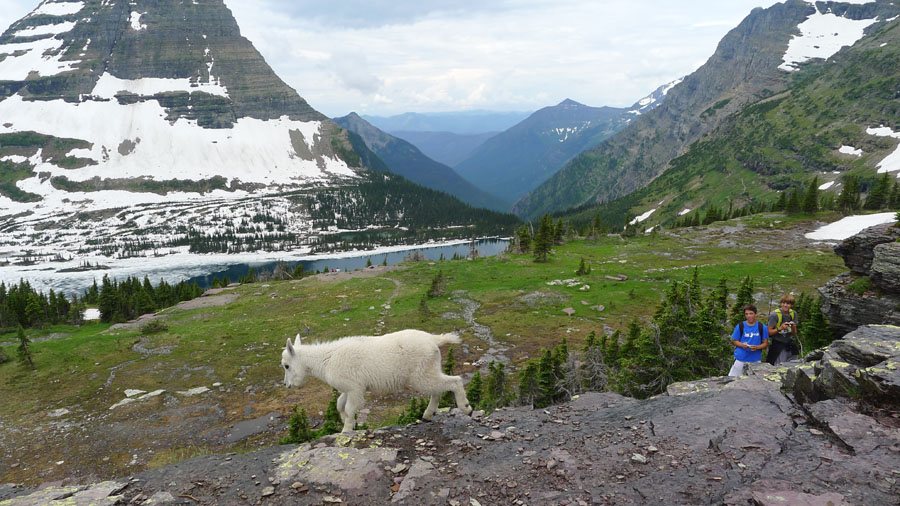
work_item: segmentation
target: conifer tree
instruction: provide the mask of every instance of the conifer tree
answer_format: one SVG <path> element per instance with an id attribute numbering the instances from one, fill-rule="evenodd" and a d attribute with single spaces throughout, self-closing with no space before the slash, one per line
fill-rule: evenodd
<path id="1" fill-rule="evenodd" d="M 854 176 L 847 176 L 843 187 L 836 204 L 839 210 L 846 214 L 859 209 L 860 205 L 859 182 L 858 178 Z"/>
<path id="2" fill-rule="evenodd" d="M 782 211 L 786 210 L 787 206 L 787 191 L 782 191 L 779 196 L 778 200 L 774 203 L 773 210 L 776 211 Z"/>
<path id="3" fill-rule="evenodd" d="M 549 215 L 544 215 L 541 219 L 539 229 L 535 236 L 533 244 L 534 254 L 533 252 L 535 262 L 546 262 L 553 243 L 554 231 L 552 220 Z"/>
<path id="4" fill-rule="evenodd" d="M 467 399 L 472 407 L 479 410 L 482 406 L 482 401 L 483 381 L 480 371 L 476 371 L 470 380 L 466 390 Z"/>
<path id="5" fill-rule="evenodd" d="M 747 275 L 742 282 L 736 294 L 737 298 L 735 303 L 732 308 L 731 312 L 730 323 L 732 327 L 744 320 L 744 306 L 754 303 L 753 296 L 753 280 Z"/>
<path id="6" fill-rule="evenodd" d="M 492 361 L 489 365 L 489 373 L 484 382 L 482 400 L 482 408 L 489 412 L 502 407 L 509 405 L 511 401 L 510 387 L 504 364 L 498 361 Z"/>
<path id="7" fill-rule="evenodd" d="M 454 375 L 456 364 L 455 351 L 453 347 L 451 346 L 446 354 L 442 368 L 443 373 L 447 375 Z M 455 405 L 455 398 L 453 393 L 448 391 L 443 393 L 440 402 L 439 407 L 450 407 Z"/>
<path id="8" fill-rule="evenodd" d="M 523 225 L 517 232 L 519 240 L 519 247 L 521 252 L 524 253 L 530 251 L 532 243 L 532 238 L 529 229 L 527 225 Z"/>
<path id="9" fill-rule="evenodd" d="M 617 330 L 606 340 L 606 344 L 603 349 L 605 362 L 609 367 L 618 367 L 620 358 L 620 346 L 619 341 L 621 336 L 619 330 Z"/>
<path id="10" fill-rule="evenodd" d="M 279 444 L 300 444 L 313 440 L 313 434 L 310 428 L 309 421 L 306 411 L 303 409 L 298 412 L 298 406 L 294 405 L 292 409 L 292 414 L 288 420 L 288 435 L 279 440 Z"/>
<path id="11" fill-rule="evenodd" d="M 609 369 L 605 362 L 603 354 L 605 336 L 600 340 L 596 340 L 594 331 L 591 331 L 587 337 L 582 355 L 581 376 L 584 390 L 589 391 L 605 391 L 608 386 Z"/>
<path id="12" fill-rule="evenodd" d="M 17 331 L 17 335 L 19 342 L 19 346 L 17 350 L 18 359 L 21 364 L 28 366 L 32 370 L 36 369 L 35 365 L 33 361 L 29 345 L 30 341 L 26 336 L 23 328 L 20 324 Z"/>
<path id="13" fill-rule="evenodd" d="M 805 213 L 809 213 L 813 214 L 817 212 L 819 207 L 818 202 L 818 176 L 815 176 L 809 185 L 805 194 L 802 205 L 802 211 Z"/>
<path id="14" fill-rule="evenodd" d="M 886 172 L 876 183 L 870 192 L 863 207 L 866 209 L 875 210 L 880 209 L 888 203 L 890 198 L 891 182 Z"/>
<path id="15" fill-rule="evenodd" d="M 583 257 L 582 257 L 578 268 L 575 273 L 577 275 L 585 275 L 589 273 L 590 272 L 589 267 L 586 266 L 585 262 Z"/>
<path id="16" fill-rule="evenodd" d="M 791 192 L 786 205 L 785 211 L 790 214 L 798 213 L 801 209 L 801 200 L 798 189 L 791 190 Z"/>
<path id="17" fill-rule="evenodd" d="M 333 396 L 327 407 L 324 415 L 323 426 L 318 432 L 320 437 L 326 435 L 340 432 L 343 427 L 343 422 L 337 409 L 337 401 L 340 394 L 337 390 L 333 390 Z"/>
<path id="18" fill-rule="evenodd" d="M 816 349 L 826 346 L 832 342 L 834 338 L 834 334 L 825 316 L 821 310 L 822 299 L 820 297 L 818 300 L 810 302 L 807 320 L 801 320 L 799 332 L 799 338 L 802 344 L 804 353 L 808 353 Z"/>
<path id="19" fill-rule="evenodd" d="M 518 405 L 535 406 L 535 400 L 540 394 L 540 387 L 538 381 L 538 363 L 533 359 L 526 362 L 519 374 L 518 395 Z"/>
<path id="20" fill-rule="evenodd" d="M 900 205 L 900 182 L 895 181 L 892 186 L 890 193 L 888 205 L 889 209 L 896 210 Z"/>
<path id="21" fill-rule="evenodd" d="M 559 245 L 563 244 L 563 240 L 565 236 L 566 228 L 562 218 L 559 218 L 554 228 L 553 235 L 553 243 Z"/>

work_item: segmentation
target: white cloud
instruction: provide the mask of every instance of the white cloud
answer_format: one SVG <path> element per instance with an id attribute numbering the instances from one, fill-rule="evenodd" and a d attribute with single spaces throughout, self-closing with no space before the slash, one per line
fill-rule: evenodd
<path id="1" fill-rule="evenodd" d="M 720 39 L 756 6 L 770 6 L 774 0 L 748 0 L 677 2 L 658 0 L 605 1 L 559 0 L 552 2 L 533 0 L 460 0 L 453 2 L 389 0 L 326 2 L 307 0 L 224 0 L 237 19 L 243 34 L 254 43 L 280 77 L 298 91 L 312 106 L 333 117 L 354 111 L 375 114 L 468 109 L 521 110 L 535 109 L 570 98 L 589 105 L 627 106 L 664 83 L 693 71 L 711 55 Z M 0 25 L 7 25 L 31 10 L 37 0 L 0 0 Z"/>

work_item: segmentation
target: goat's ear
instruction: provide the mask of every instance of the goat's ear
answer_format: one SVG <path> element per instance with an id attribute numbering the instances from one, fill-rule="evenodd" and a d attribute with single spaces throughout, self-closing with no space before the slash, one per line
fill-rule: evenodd
<path id="1" fill-rule="evenodd" d="M 298 347 L 300 346 L 301 342 L 301 338 L 299 333 L 298 333 L 295 338 L 295 340 L 294 345 Z"/>
<path id="2" fill-rule="evenodd" d="M 291 356 L 295 356 L 295 352 L 291 342 L 290 338 L 287 338 L 286 349 Z"/>

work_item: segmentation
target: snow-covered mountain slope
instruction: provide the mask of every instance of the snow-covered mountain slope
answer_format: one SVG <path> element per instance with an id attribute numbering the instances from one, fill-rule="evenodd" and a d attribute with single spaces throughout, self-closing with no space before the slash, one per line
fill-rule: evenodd
<path id="1" fill-rule="evenodd" d="M 475 216 L 464 204 L 384 173 L 385 166 L 359 139 L 317 111 L 279 78 L 241 32 L 223 0 L 106 0 L 44 1 L 0 36 L 0 279 L 17 278 L 23 267 L 49 263 L 54 269 L 181 252 L 223 254 L 253 251 L 319 250 L 436 239 L 452 236 L 451 228 L 468 237 L 467 226 L 491 234 L 492 213 Z M 367 236 L 373 228 L 388 231 Z"/>
<path id="2" fill-rule="evenodd" d="M 660 86 L 650 94 L 636 102 L 626 113 L 636 116 L 649 112 L 660 105 L 668 93 L 673 87 L 682 82 L 685 79 L 682 77 Z M 628 118 L 629 121 L 634 118 Z"/>
<path id="3" fill-rule="evenodd" d="M 180 185 L 161 183 L 180 180 L 201 181 L 221 178 L 220 190 L 306 185 L 356 177 L 359 159 L 342 155 L 353 151 L 345 133 L 279 80 L 241 33 L 222 1 L 168 2 L 111 0 L 78 2 L 44 1 L 26 17 L 13 24 L 0 39 L 0 158 L 18 175 L 5 181 L 22 191 L 0 191 L 0 216 L 34 213 L 47 216 L 61 211 L 92 210 L 129 203 L 154 202 L 164 199 L 184 199 L 184 195 L 169 192 Z M 154 181 L 153 193 L 141 190 L 145 181 Z"/>

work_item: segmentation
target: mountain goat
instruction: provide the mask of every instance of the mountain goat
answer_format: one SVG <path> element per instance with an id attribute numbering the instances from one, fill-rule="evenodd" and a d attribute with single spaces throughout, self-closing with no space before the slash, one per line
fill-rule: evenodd
<path id="1" fill-rule="evenodd" d="M 285 371 L 284 382 L 287 387 L 299 387 L 308 374 L 325 382 L 341 393 L 337 401 L 337 408 L 343 421 L 343 432 L 354 430 L 355 416 L 364 403 L 364 395 L 367 390 L 379 393 L 395 392 L 408 387 L 430 396 L 430 401 L 423 415 L 424 420 L 430 420 L 437 408 L 442 394 L 447 391 L 453 391 L 458 408 L 468 415 L 473 411 L 467 400 L 461 376 L 446 376 L 442 371 L 439 345 L 462 342 L 455 334 L 435 335 L 419 330 L 408 329 L 380 336 L 352 336 L 330 342 L 302 345 L 298 334 L 293 344 L 289 338 L 282 354 L 281 364 Z"/>

